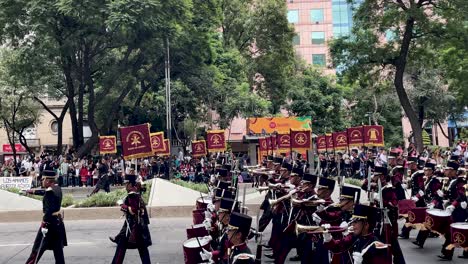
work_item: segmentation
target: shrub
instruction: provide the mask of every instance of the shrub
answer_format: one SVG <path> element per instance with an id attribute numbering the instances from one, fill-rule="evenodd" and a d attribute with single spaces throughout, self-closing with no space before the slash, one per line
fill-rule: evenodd
<path id="1" fill-rule="evenodd" d="M 176 179 L 172 179 L 170 182 L 187 188 L 200 192 L 204 193 L 208 193 L 208 188 L 206 184 L 204 183 L 198 183 L 188 182 L 181 180 Z"/>
<path id="2" fill-rule="evenodd" d="M 73 196 L 69 194 L 65 195 L 62 199 L 62 201 L 61 206 L 64 207 L 68 207 L 74 204 Z"/>
<path id="3" fill-rule="evenodd" d="M 80 202 L 76 204 L 76 207 L 109 207 L 116 206 L 119 199 L 123 199 L 126 195 L 126 190 L 124 189 L 120 189 L 107 193 L 103 192 L 97 193 Z"/>
<path id="4" fill-rule="evenodd" d="M 346 178 L 345 181 L 345 183 L 353 185 L 360 187 L 362 186 L 362 181 L 358 179 L 350 178 Z"/>

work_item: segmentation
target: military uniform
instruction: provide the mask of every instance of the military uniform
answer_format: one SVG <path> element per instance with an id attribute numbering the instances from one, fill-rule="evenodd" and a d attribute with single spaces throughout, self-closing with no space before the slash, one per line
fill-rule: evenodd
<path id="1" fill-rule="evenodd" d="M 67 241 L 65 228 L 62 216 L 60 213 L 62 198 L 62 192 L 60 186 L 56 185 L 53 185 L 44 190 L 31 190 L 27 192 L 31 194 L 44 196 L 43 201 L 43 217 L 42 222 L 35 239 L 31 254 L 25 264 L 30 264 L 37 263 L 45 251 L 46 250 L 53 250 L 54 256 L 56 263 L 64 263 L 63 247 L 67 246 Z M 42 178 L 44 179 L 56 179 L 55 171 L 43 171 Z"/>
<path id="2" fill-rule="evenodd" d="M 229 263 L 236 264 L 246 263 L 249 264 L 255 264 L 255 258 L 252 254 L 250 249 L 248 247 L 245 240 L 250 232 L 252 220 L 251 216 L 235 212 L 234 211 L 231 215 L 229 223 L 229 229 L 233 231 L 229 231 L 227 232 L 241 233 L 244 240 L 240 244 L 234 245 L 229 248 Z"/>

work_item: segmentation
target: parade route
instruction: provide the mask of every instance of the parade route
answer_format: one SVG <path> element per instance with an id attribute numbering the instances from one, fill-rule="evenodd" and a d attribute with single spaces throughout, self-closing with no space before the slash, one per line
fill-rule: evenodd
<path id="1" fill-rule="evenodd" d="M 108 236 L 117 234 L 122 224 L 123 219 L 113 220 L 94 220 L 66 221 L 67 234 L 69 245 L 64 251 L 66 260 L 69 264 L 94 263 L 98 264 L 111 262 L 116 246 L 108 240 Z M 184 260 L 182 248 L 182 244 L 186 237 L 185 230 L 191 223 L 191 218 L 152 218 L 150 227 L 153 245 L 149 248 L 152 262 L 156 264 L 183 264 Z M 0 224 L 0 264 L 23 264 L 30 253 L 32 243 L 36 234 L 39 222 L 28 222 L 26 223 L 18 223 Z M 407 264 L 418 264 L 437 263 L 436 257 L 439 253 L 443 239 L 431 238 L 426 241 L 425 249 L 419 249 L 410 242 L 413 240 L 400 240 L 400 244 L 403 250 Z M 128 249 L 124 263 L 140 263 L 138 251 Z M 40 263 L 54 263 L 52 251 L 47 251 Z M 462 250 L 456 249 L 453 261 L 448 263 L 465 263 L 465 260 L 457 258 Z M 255 252 L 255 246 L 253 240 L 250 244 L 250 248 Z M 264 257 L 262 263 L 273 263 Z M 413 230 L 410 237 L 415 238 L 417 233 Z M 269 233 L 266 233 L 264 241 L 269 238 Z M 285 262 L 289 264 L 300 262 Z M 295 254 L 295 249 L 290 255 Z"/>

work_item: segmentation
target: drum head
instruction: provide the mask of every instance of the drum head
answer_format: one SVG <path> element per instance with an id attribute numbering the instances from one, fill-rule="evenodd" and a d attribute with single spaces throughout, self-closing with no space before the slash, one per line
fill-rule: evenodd
<path id="1" fill-rule="evenodd" d="M 452 215 L 448 212 L 444 210 L 438 209 L 428 209 L 425 211 L 429 214 L 434 216 L 447 217 L 451 216 Z"/>
<path id="2" fill-rule="evenodd" d="M 460 222 L 456 222 L 458 223 L 452 223 L 450 226 L 453 228 L 460 229 L 464 229 L 468 230 L 468 223 Z"/>
<path id="3" fill-rule="evenodd" d="M 200 239 L 199 237 L 197 242 L 197 238 L 193 238 L 186 240 L 183 244 L 183 246 L 186 248 L 200 248 L 200 244 L 203 247 L 209 243 L 209 240 L 201 238 Z"/>

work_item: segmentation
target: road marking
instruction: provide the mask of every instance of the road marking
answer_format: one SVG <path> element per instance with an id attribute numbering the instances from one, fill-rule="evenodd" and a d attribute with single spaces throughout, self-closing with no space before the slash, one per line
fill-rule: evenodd
<path id="1" fill-rule="evenodd" d="M 33 245 L 33 243 L 20 243 L 18 244 L 0 244 L 0 247 L 9 247 L 26 246 Z M 76 242 L 68 243 L 68 245 L 85 245 L 96 244 L 100 241 L 87 242 L 83 241 L 84 242 Z"/>

